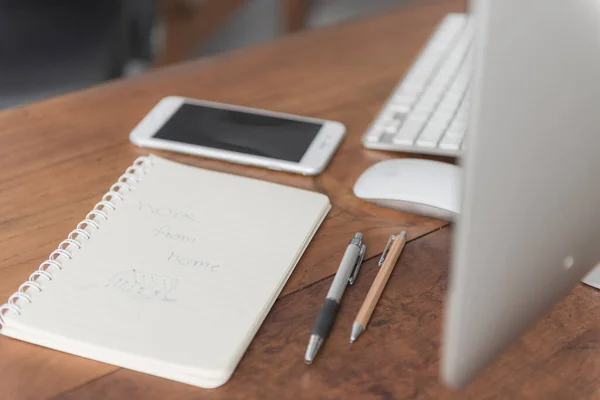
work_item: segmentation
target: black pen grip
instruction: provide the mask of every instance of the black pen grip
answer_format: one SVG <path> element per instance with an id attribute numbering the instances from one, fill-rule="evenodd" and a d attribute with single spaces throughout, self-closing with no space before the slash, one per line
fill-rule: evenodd
<path id="1" fill-rule="evenodd" d="M 327 297 L 320 310 L 318 315 L 314 326 L 312 332 L 313 335 L 317 335 L 324 339 L 327 337 L 333 325 L 334 320 L 336 315 L 339 304 L 334 300 Z"/>

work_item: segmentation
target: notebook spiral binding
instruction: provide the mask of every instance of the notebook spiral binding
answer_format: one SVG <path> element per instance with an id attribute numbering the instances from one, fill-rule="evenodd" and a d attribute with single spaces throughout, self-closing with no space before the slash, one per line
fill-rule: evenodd
<path id="1" fill-rule="evenodd" d="M 141 177 L 147 173 L 147 167 L 153 166 L 152 159 L 143 156 L 136 159 L 132 165 L 119 178 L 102 198 L 78 225 L 69 234 L 48 257 L 29 277 L 26 281 L 19 286 L 16 292 L 9 297 L 6 303 L 0 306 L 0 330 L 6 325 L 3 315 L 8 312 L 12 312 L 18 315 L 22 315 L 22 310 L 16 302 L 20 299 L 28 303 L 32 303 L 32 297 L 27 293 L 28 289 L 33 288 L 40 292 L 44 289 L 37 281 L 42 278 L 50 281 L 54 279 L 50 269 L 62 270 L 63 266 L 57 258 L 73 259 L 72 249 L 82 249 L 84 237 L 87 242 L 92 236 L 88 229 L 98 230 L 100 226 L 99 220 L 107 220 L 109 216 L 104 209 L 116 210 L 118 203 L 115 203 L 114 199 L 125 200 L 123 191 L 132 192 L 134 184 L 138 184 Z"/>

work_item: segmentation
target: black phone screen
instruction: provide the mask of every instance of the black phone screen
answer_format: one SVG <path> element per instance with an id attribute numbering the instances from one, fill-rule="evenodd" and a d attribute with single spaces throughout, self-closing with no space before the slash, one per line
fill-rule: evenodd
<path id="1" fill-rule="evenodd" d="M 241 153 L 294 162 L 300 161 L 321 128 L 323 124 L 292 120 L 282 118 L 216 108 L 191 104 L 183 104 L 156 133 L 153 137 L 161 139 Z"/>

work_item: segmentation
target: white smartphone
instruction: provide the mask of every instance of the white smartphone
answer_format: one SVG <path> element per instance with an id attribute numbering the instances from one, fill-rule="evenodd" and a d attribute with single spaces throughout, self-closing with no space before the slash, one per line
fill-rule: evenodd
<path id="1" fill-rule="evenodd" d="M 130 141 L 139 146 L 169 150 L 239 163 L 310 175 L 318 174 L 324 169 L 342 140 L 345 130 L 344 125 L 338 122 L 206 101 L 171 96 L 162 99 L 138 125 L 130 134 Z"/>

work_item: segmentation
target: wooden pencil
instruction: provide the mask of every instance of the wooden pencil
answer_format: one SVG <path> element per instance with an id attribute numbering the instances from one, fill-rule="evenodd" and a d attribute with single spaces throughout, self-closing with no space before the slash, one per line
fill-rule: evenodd
<path id="1" fill-rule="evenodd" d="M 361 307 L 353 324 L 351 334 L 350 343 L 353 343 L 366 328 L 368 323 L 379 300 L 387 282 L 401 254 L 406 242 L 406 232 L 403 232 L 399 235 L 391 237 L 382 256 L 383 262 L 380 266 L 380 269 Z"/>

